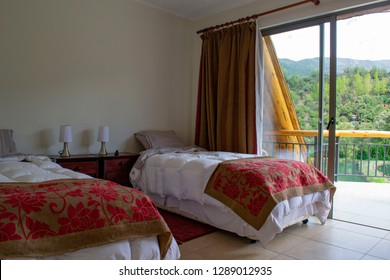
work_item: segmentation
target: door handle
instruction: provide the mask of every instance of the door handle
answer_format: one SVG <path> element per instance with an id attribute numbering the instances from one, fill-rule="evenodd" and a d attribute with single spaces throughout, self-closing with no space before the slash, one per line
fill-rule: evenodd
<path id="1" fill-rule="evenodd" d="M 330 126 L 334 124 L 334 119 L 335 118 L 331 117 L 327 125 L 327 130 L 329 130 Z"/>

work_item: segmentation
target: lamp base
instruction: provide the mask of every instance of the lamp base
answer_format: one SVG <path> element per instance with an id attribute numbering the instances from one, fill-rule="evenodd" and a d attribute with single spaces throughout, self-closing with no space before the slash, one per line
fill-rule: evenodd
<path id="1" fill-rule="evenodd" d="M 99 155 L 102 156 L 106 156 L 108 154 L 105 147 L 105 142 L 101 142 L 101 148 L 99 152 Z"/>
<path id="2" fill-rule="evenodd" d="M 61 157 L 70 157 L 70 155 L 68 147 L 68 143 L 66 142 L 64 142 L 64 144 L 63 151 L 62 149 L 59 153 Z"/>

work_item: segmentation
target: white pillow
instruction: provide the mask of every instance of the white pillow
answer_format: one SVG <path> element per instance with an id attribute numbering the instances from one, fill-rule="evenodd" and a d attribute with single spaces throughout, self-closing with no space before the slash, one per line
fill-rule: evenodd
<path id="1" fill-rule="evenodd" d="M 186 146 L 177 135 L 174 130 L 144 130 L 134 134 L 137 140 L 143 145 L 145 149 L 168 148 L 181 148 Z"/>
<path id="2" fill-rule="evenodd" d="M 12 136 L 13 136 L 13 130 L 9 129 L 0 129 L 0 154 L 9 154 L 16 153 L 16 146 Z"/>

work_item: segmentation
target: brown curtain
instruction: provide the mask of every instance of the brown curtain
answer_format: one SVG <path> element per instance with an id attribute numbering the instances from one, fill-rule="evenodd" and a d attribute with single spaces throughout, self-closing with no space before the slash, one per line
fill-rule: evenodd
<path id="1" fill-rule="evenodd" d="M 201 36 L 202 40 L 202 51 L 200 67 L 198 101 L 196 130 L 195 137 L 195 144 L 208 150 L 215 151 L 225 151 L 245 153 L 256 153 L 256 112 L 255 83 L 255 56 L 256 22 L 248 22 L 217 31 L 205 33 Z"/>

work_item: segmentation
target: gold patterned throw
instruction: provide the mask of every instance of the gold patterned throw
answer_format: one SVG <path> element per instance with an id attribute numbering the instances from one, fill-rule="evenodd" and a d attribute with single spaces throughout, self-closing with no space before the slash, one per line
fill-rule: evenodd
<path id="1" fill-rule="evenodd" d="M 68 179 L 64 180 L 56 180 L 38 183 L 0 183 L 0 259 L 56 255 L 84 248 L 137 237 L 157 236 L 162 258 L 167 252 L 172 240 L 172 234 L 151 199 L 138 190 L 122 186 L 110 181 L 98 179 Z"/>
<path id="2" fill-rule="evenodd" d="M 258 230 L 262 226 L 277 203 L 295 196 L 300 196 L 329 189 L 332 197 L 336 189 L 327 177 L 314 167 L 299 161 L 281 159 L 270 157 L 255 157 L 221 162 L 217 167 L 211 177 L 205 189 L 205 193 L 218 200 L 230 208 L 239 216 L 250 225 Z"/>

